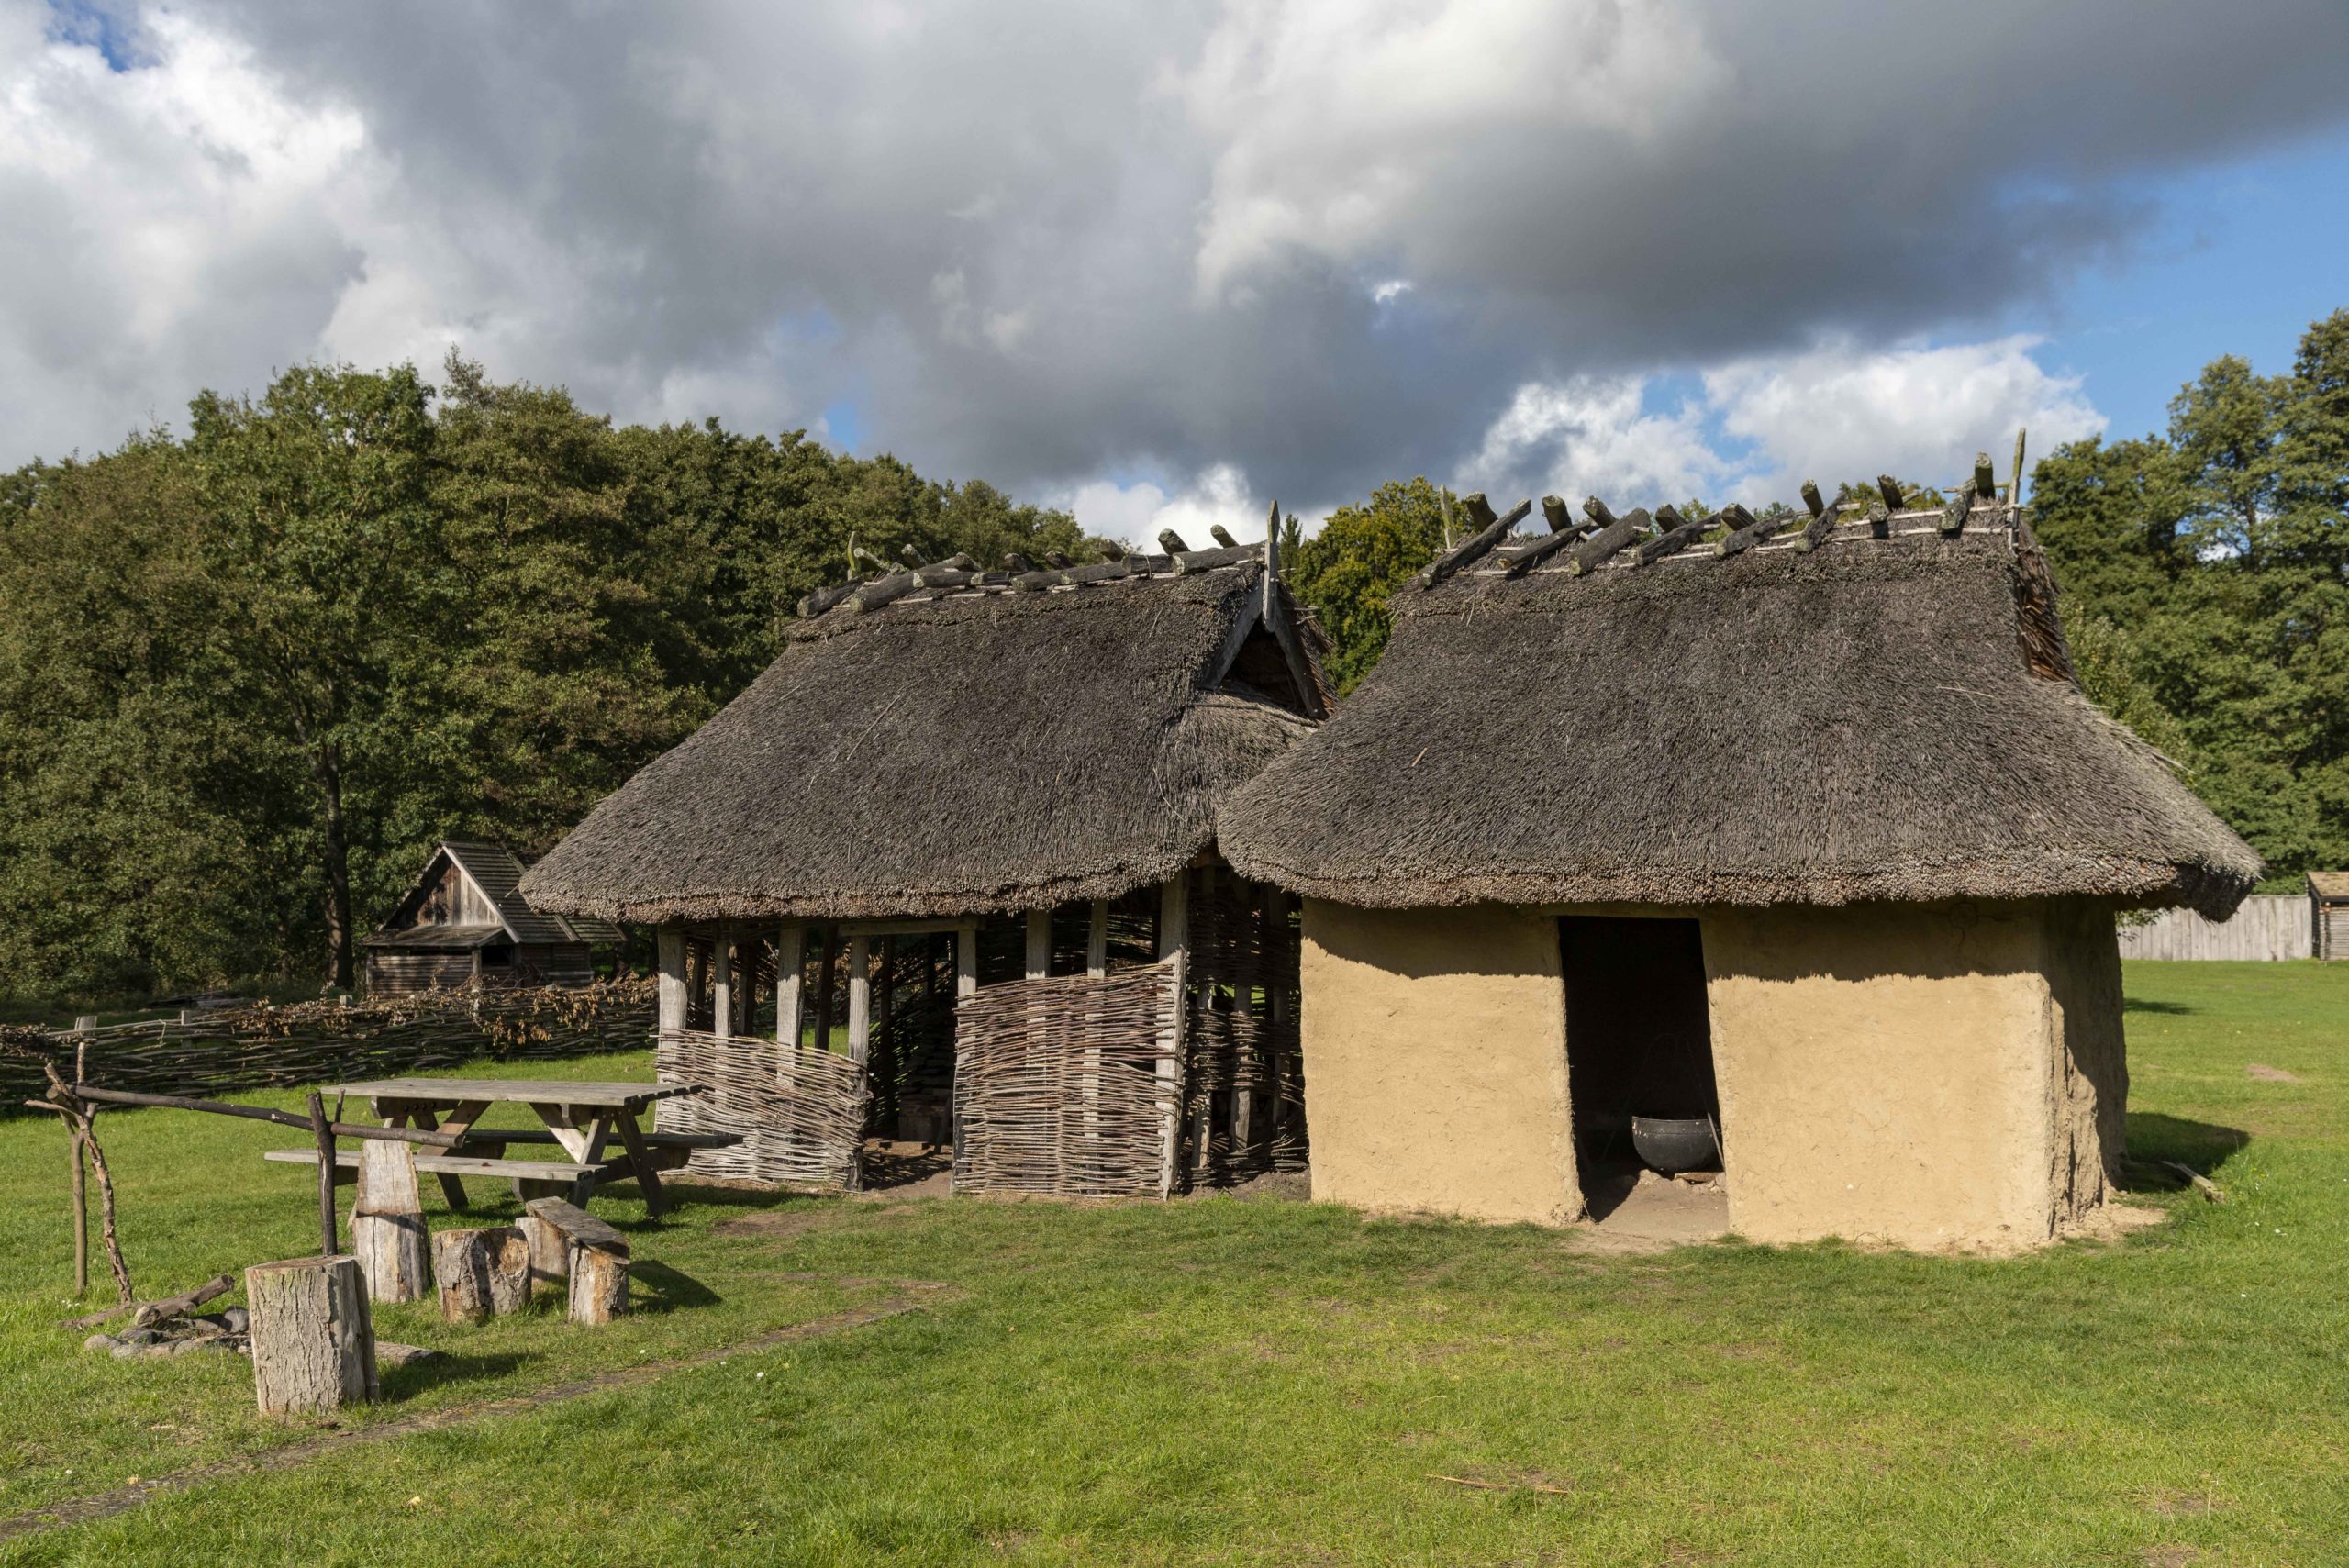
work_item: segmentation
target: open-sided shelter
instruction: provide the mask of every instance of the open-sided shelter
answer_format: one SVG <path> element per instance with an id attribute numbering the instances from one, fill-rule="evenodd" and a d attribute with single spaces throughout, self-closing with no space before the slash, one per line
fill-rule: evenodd
<path id="1" fill-rule="evenodd" d="M 363 940 L 366 991 L 377 996 L 476 984 L 516 985 L 585 985 L 594 980 L 593 950 L 617 945 L 620 933 L 599 918 L 565 917 L 534 907 L 518 888 L 526 868 L 512 851 L 497 844 L 453 840 L 440 842 L 384 926 Z"/>
<path id="2" fill-rule="evenodd" d="M 1945 509 L 1829 506 L 1776 520 L 1595 516 L 1536 541 L 1489 529 L 1396 595 L 1393 639 L 1381 665 L 1326 726 L 1237 795 L 1221 817 L 1224 851 L 1241 872 L 1303 895 L 1303 1047 L 1313 1066 L 1312 1183 L 1319 1198 L 1558 1223 L 1576 1220 L 1601 1183 L 1623 1179 L 1631 1117 L 1713 1120 L 1733 1229 L 1757 1240 L 1846 1236 L 1912 1244 L 2022 1245 L 2046 1240 L 2101 1199 L 2122 1151 L 2126 1074 L 2114 911 L 2179 904 L 2222 919 L 2253 885 L 2258 859 L 2188 791 L 2164 759 L 2086 699 L 2075 681 L 2045 563 L 2026 522 L 1985 475 Z"/>
<path id="3" fill-rule="evenodd" d="M 854 1183 L 864 1132 L 952 1147 L 958 1189 L 1160 1193 L 1303 1158 L 1293 1002 L 1296 935 L 1289 900 L 1233 876 L 1214 851 L 1215 806 L 1307 731 L 1326 705 L 1310 624 L 1297 617 L 1265 545 L 1194 551 L 1172 549 L 1095 565 L 981 571 L 965 557 L 811 595 L 773 666 L 696 734 L 637 773 L 530 872 L 525 888 L 540 906 L 659 928 L 662 1073 L 711 1087 L 662 1116 L 744 1135 L 738 1148 L 697 1158 L 696 1169 L 771 1181 Z"/>

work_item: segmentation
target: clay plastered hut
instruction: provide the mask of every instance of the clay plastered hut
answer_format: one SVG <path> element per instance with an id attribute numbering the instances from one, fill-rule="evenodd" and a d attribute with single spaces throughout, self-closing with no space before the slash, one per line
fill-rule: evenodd
<path id="1" fill-rule="evenodd" d="M 1302 1160 L 1291 901 L 1233 876 L 1214 851 L 1215 806 L 1307 732 L 1326 704 L 1309 624 L 1298 621 L 1264 545 L 1194 551 L 1172 550 L 1086 567 L 979 572 L 965 557 L 811 595 L 781 655 L 735 702 L 599 806 L 528 876 L 526 890 L 539 906 L 659 928 L 662 1074 L 714 1091 L 662 1108 L 664 1125 L 742 1133 L 739 1148 L 696 1156 L 696 1170 L 774 1182 L 855 1184 L 863 1135 L 952 1147 L 956 1189 L 1159 1194 Z"/>
<path id="2" fill-rule="evenodd" d="M 1558 1224 L 1617 1198 L 1635 1167 L 1630 1118 L 1713 1118 L 1725 1159 L 1728 1227 L 1756 1240 L 1864 1237 L 1919 1246 L 2043 1242 L 2102 1198 L 2122 1150 L 2126 1079 L 2115 909 L 2180 905 L 2222 919 L 2253 884 L 2260 863 L 2153 751 L 2082 696 L 2069 665 L 2044 562 L 2021 516 L 1969 487 L 1947 511 L 1820 509 L 1777 523 L 1610 517 L 1525 541 L 1491 528 L 1397 595 L 1393 642 L 1375 673 L 1324 728 L 1239 795 L 1223 814 L 1224 851 L 1242 872 L 1303 895 L 1303 1050 L 1313 1065 L 1312 1181 L 1317 1198 Z"/>
<path id="3" fill-rule="evenodd" d="M 569 918 L 535 908 L 518 890 L 526 868 L 513 852 L 500 845 L 450 840 L 440 844 L 387 922 L 363 940 L 367 994 L 379 996 L 471 984 L 584 986 L 594 981 L 593 951 L 618 945 L 620 933 L 604 921 L 585 917 Z"/>

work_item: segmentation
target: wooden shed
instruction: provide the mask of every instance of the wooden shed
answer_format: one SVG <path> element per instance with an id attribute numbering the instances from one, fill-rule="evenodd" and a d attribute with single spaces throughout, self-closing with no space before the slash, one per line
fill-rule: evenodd
<path id="1" fill-rule="evenodd" d="M 2321 960 L 2349 959 L 2349 872 L 2308 872 L 2307 884 L 2310 916 L 2313 956 Z"/>
<path id="2" fill-rule="evenodd" d="M 1314 1070 L 1314 1195 L 1360 1205 L 1569 1224 L 1647 1189 L 1665 1164 L 1641 1145 L 1641 1122 L 1690 1128 L 1721 1161 L 1727 1228 L 1762 1241 L 1842 1236 L 1915 1245 L 2022 1246 L 2049 1240 L 2100 1203 L 2122 1157 L 2126 1073 L 2115 909 L 2181 906 L 2223 920 L 2257 879 L 2258 857 L 2193 796 L 2161 757 L 2081 695 L 2055 614 L 2054 584 L 2025 518 L 1987 485 L 1944 510 L 1902 509 L 1687 519 L 1549 507 L 1555 531 L 1537 539 L 1488 531 L 1396 595 L 1394 636 L 1382 663 L 1328 724 L 1235 795 L 1219 818 L 1225 851 L 1241 873 L 1303 895 L 1302 1047 Z"/>
<path id="3" fill-rule="evenodd" d="M 363 940 L 367 994 L 384 995 L 479 983 L 513 985 L 585 985 L 594 979 L 592 951 L 618 944 L 620 934 L 610 923 L 591 917 L 571 917 L 535 909 L 518 888 L 526 868 L 515 854 L 498 844 L 447 840 L 439 845 L 411 888 L 382 929 Z"/>
<path id="4" fill-rule="evenodd" d="M 1159 1195 L 1303 1162 L 1302 1072 L 1295 1048 L 1296 915 L 1286 895 L 1234 875 L 1215 851 L 1215 806 L 1310 729 L 1326 706 L 1314 630 L 1294 609 L 1266 545 L 1191 551 L 1167 537 L 1168 551 L 1096 565 L 982 571 L 964 558 L 812 595 L 774 664 L 703 728 L 605 801 L 523 880 L 538 908 L 658 927 L 661 981 L 660 1073 L 712 1091 L 663 1106 L 663 1125 L 738 1132 L 740 1145 L 696 1157 L 695 1171 L 774 1183 L 856 1184 L 865 1139 L 951 1151 L 955 1190 Z"/>

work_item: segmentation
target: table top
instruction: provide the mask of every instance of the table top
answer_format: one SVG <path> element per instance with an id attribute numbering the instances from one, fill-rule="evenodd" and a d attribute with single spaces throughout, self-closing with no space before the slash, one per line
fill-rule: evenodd
<path id="1" fill-rule="evenodd" d="M 472 1102 L 520 1103 L 615 1107 L 640 1105 L 694 1091 L 700 1086 L 633 1082 L 415 1077 L 335 1084 L 326 1092 L 380 1100 L 397 1100 L 451 1105 Z"/>

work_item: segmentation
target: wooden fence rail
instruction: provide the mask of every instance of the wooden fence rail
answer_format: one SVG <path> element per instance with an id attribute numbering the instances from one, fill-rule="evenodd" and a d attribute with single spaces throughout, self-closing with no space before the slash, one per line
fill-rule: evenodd
<path id="1" fill-rule="evenodd" d="M 311 1003 L 228 1009 L 194 1018 L 152 1020 L 77 1030 L 0 1027 L 0 1105 L 13 1109 L 42 1089 L 44 1059 L 70 1071 L 78 1048 L 84 1051 L 89 1079 L 113 1089 L 167 1095 L 197 1095 L 406 1073 L 454 1066 L 485 1057 L 507 1060 L 556 1059 L 640 1048 L 651 1042 L 655 1020 L 651 982 L 623 980 L 584 988 L 492 989 L 428 992 L 351 1006 Z"/>
<path id="2" fill-rule="evenodd" d="M 2247 897 L 2230 920 L 2214 923 L 2187 909 L 2167 909 L 2147 923 L 2122 926 L 2119 932 L 2121 956 L 2125 959 L 2281 961 L 2313 957 L 2311 903 L 2305 895 L 2265 895 Z"/>

